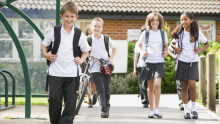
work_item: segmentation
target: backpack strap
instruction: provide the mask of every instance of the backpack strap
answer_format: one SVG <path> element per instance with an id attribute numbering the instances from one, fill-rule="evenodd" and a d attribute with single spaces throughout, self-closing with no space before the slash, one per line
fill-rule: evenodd
<path id="1" fill-rule="evenodd" d="M 60 33 L 62 25 L 58 25 L 54 27 L 54 43 L 53 47 L 51 51 L 52 54 L 57 54 L 58 49 L 60 44 L 61 36 L 61 31 Z"/>
<path id="2" fill-rule="evenodd" d="M 149 38 L 150 31 L 148 30 L 146 30 L 145 33 L 145 50 L 147 53 L 147 45 Z"/>
<path id="3" fill-rule="evenodd" d="M 87 41 L 90 47 L 92 47 L 92 36 L 90 35 L 88 36 L 87 37 Z M 90 53 L 92 51 L 89 51 L 89 55 Z"/>
<path id="4" fill-rule="evenodd" d="M 108 35 L 104 35 L 104 39 L 105 47 L 109 57 L 110 57 L 109 51 L 109 47 L 108 42 L 109 44 L 109 36 Z"/>
<path id="5" fill-rule="evenodd" d="M 74 30 L 73 44 L 73 53 L 74 57 L 81 57 L 81 51 L 79 47 L 78 46 L 81 34 L 81 30 L 79 28 L 75 27 Z"/>
<path id="6" fill-rule="evenodd" d="M 162 48 L 162 52 L 164 52 L 165 46 L 165 38 L 164 40 L 165 37 L 164 36 L 165 34 L 163 30 L 160 30 L 161 34 L 162 41 L 163 45 Z"/>

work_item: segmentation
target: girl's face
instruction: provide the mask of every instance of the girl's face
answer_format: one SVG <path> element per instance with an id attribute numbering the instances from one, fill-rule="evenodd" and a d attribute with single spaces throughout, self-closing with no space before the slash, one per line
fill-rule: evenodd
<path id="1" fill-rule="evenodd" d="M 191 28 L 191 24 L 193 21 L 193 19 L 191 19 L 186 15 L 182 15 L 181 18 L 181 23 L 183 23 L 183 27 L 184 29 Z"/>
<path id="2" fill-rule="evenodd" d="M 153 30 L 154 29 L 158 29 L 159 24 L 159 20 L 158 16 L 154 16 L 150 23 L 150 24 Z"/>
<path id="3" fill-rule="evenodd" d="M 87 30 L 87 34 L 90 35 L 92 34 L 92 31 L 89 27 Z"/>

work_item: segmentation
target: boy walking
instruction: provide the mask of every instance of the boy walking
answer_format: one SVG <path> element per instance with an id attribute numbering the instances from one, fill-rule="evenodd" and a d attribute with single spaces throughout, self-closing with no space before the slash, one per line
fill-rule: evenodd
<path id="1" fill-rule="evenodd" d="M 79 64 L 81 64 L 86 58 L 90 49 L 85 36 L 78 28 L 74 27 L 74 23 L 78 17 L 78 11 L 77 7 L 74 2 L 69 1 L 62 6 L 60 15 L 63 20 L 64 24 L 60 27 L 59 32 L 55 35 L 58 29 L 52 29 L 47 35 L 43 41 L 42 46 L 42 51 L 45 58 L 51 61 L 50 68 L 49 66 L 48 73 L 49 76 L 48 81 L 50 89 L 49 94 L 49 115 L 51 124 L 73 124 L 74 114 L 75 116 L 75 111 L 77 96 L 76 92 L 78 84 L 77 77 L 81 74 L 81 70 Z M 73 48 L 77 48 L 79 47 L 82 52 L 81 58 L 78 56 L 76 56 L 77 50 Z M 52 43 L 53 45 L 52 52 L 47 52 L 47 47 Z M 64 98 L 65 107 L 61 115 L 63 96 Z M 78 46 L 77 46 L 74 41 L 76 37 L 80 38 L 77 40 Z M 56 39 L 59 33 L 60 35 L 60 41 Z M 57 49 L 55 43 L 60 42 Z M 58 50 L 54 54 L 54 49 Z M 77 75 L 77 68 L 79 72 Z"/>
<path id="2" fill-rule="evenodd" d="M 91 46 L 92 50 L 90 54 L 96 58 L 101 59 L 101 58 L 107 61 L 108 61 L 112 62 L 117 50 L 117 49 L 114 42 L 112 41 L 110 37 L 108 37 L 108 43 L 107 47 L 108 47 L 112 48 L 112 52 L 111 57 L 109 54 L 107 49 L 105 45 L 105 38 L 107 37 L 100 33 L 104 30 L 103 29 L 104 21 L 100 18 L 94 18 L 91 23 L 91 27 L 90 27 L 93 33 L 92 32 L 91 40 L 92 38 Z M 101 107 L 101 118 L 108 118 L 109 114 L 110 102 L 109 104 L 110 96 L 110 87 L 111 75 L 106 75 L 102 73 L 101 72 L 100 68 L 101 64 L 99 60 L 95 60 L 91 65 L 90 67 L 91 73 L 93 77 L 94 82 L 96 86 L 99 103 Z"/>

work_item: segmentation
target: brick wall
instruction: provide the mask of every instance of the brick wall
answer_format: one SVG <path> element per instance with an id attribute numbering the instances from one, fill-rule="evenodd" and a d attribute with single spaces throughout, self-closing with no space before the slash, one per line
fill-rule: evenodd
<path id="1" fill-rule="evenodd" d="M 114 40 L 126 40 L 127 38 L 127 29 L 139 29 L 145 24 L 145 20 L 104 20 L 104 23 L 103 34 L 107 34 L 108 35 Z M 170 29 L 171 33 L 176 26 L 176 21 L 167 21 L 168 25 L 170 25 L 171 31 Z"/>
<path id="2" fill-rule="evenodd" d="M 220 21 L 216 21 L 216 42 L 217 40 L 220 44 Z"/>

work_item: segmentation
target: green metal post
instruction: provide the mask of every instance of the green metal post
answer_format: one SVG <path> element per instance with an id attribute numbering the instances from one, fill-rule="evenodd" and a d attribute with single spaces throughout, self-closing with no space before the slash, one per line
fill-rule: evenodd
<path id="1" fill-rule="evenodd" d="M 6 76 L 0 69 L 0 74 L 4 77 L 5 81 L 5 107 L 8 107 L 8 81 Z"/>
<path id="2" fill-rule="evenodd" d="M 7 4 L 7 6 L 18 14 L 26 20 L 32 27 L 37 33 L 43 42 L 44 37 L 42 33 L 38 28 L 31 20 L 28 16 L 18 9 L 12 5 L 11 4 Z"/>
<path id="3" fill-rule="evenodd" d="M 1 71 L 10 75 L 13 81 L 12 95 L 12 105 L 15 105 L 15 88 L 16 90 L 15 86 L 16 82 L 15 84 L 15 79 L 12 73 L 6 70 L 0 70 Z"/>
<path id="4" fill-rule="evenodd" d="M 30 78 L 29 71 L 27 63 L 24 52 L 20 43 L 17 36 L 16 35 L 14 31 L 5 17 L 2 13 L 1 11 L 0 14 L 0 19 L 9 33 L 17 49 L 21 62 L 23 70 L 25 82 L 25 97 L 26 95 L 25 100 L 25 118 L 30 118 L 31 114 L 31 83 Z"/>
<path id="5" fill-rule="evenodd" d="M 56 25 L 60 25 L 60 0 L 56 0 Z"/>

